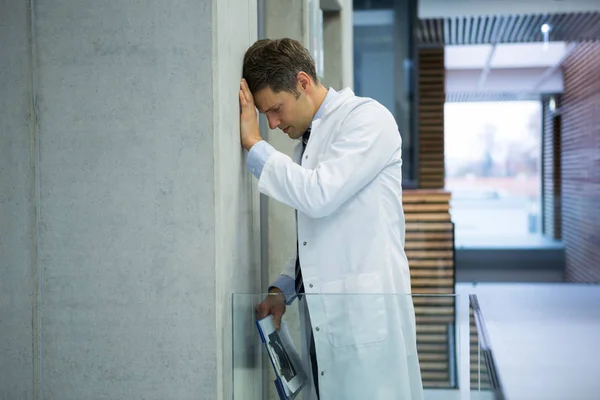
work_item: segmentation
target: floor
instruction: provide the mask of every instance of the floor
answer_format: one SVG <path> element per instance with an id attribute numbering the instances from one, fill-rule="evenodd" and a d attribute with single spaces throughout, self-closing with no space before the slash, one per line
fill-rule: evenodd
<path id="1" fill-rule="evenodd" d="M 560 241 L 550 239 L 540 234 L 506 235 L 489 235 L 473 233 L 467 234 L 456 232 L 456 237 L 455 244 L 457 249 L 467 248 L 472 249 L 564 249 L 564 244 Z"/>
<path id="2" fill-rule="evenodd" d="M 532 399 L 557 400 L 590 400 L 600 398 L 600 285 L 587 285 L 560 283 L 521 284 L 517 283 L 482 283 L 478 284 L 457 284 L 457 293 L 464 295 L 472 293 L 477 294 L 491 343 L 502 386 L 508 400 Z"/>

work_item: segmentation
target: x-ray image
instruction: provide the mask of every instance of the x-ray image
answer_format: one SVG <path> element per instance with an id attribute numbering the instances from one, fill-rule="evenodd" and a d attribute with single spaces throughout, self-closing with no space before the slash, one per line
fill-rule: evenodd
<path id="1" fill-rule="evenodd" d="M 270 315 L 256 322 L 259 330 L 261 338 L 267 350 L 270 359 L 273 365 L 275 374 L 277 375 L 276 386 L 280 385 L 285 395 L 283 398 L 292 399 L 296 397 L 301 389 L 306 384 L 308 377 L 303 367 L 301 358 L 288 331 L 287 324 L 282 320 L 280 330 L 275 330 L 272 315 Z"/>
<path id="2" fill-rule="evenodd" d="M 279 334 L 275 331 L 269 335 L 269 342 L 268 344 L 274 355 L 273 359 L 276 364 L 276 368 L 280 371 L 279 375 L 283 376 L 287 381 L 291 381 L 296 375 L 296 371 L 293 365 L 293 363 L 286 351 L 280 339 Z"/>

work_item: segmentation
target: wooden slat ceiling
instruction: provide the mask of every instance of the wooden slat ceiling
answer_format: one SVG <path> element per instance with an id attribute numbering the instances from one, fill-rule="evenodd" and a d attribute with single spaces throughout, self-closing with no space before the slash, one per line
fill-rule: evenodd
<path id="1" fill-rule="evenodd" d="M 568 13 L 546 14 L 459 17 L 432 19 L 420 19 L 417 28 L 416 37 L 417 43 L 421 46 L 460 45 L 539 42 L 544 41 L 540 28 L 545 22 L 553 26 L 549 37 L 550 41 L 576 41 L 580 42 L 600 40 L 600 12 L 584 12 L 580 13 Z"/>

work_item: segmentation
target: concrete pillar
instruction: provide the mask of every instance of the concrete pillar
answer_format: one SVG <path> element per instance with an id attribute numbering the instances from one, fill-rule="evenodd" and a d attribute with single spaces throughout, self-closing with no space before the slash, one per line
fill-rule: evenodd
<path id="1" fill-rule="evenodd" d="M 329 0 L 320 2 L 323 10 L 324 71 L 323 84 L 327 87 L 332 87 L 337 90 L 347 87 L 353 88 L 353 40 L 352 9 L 353 5 L 351 0 Z"/>
<path id="2" fill-rule="evenodd" d="M 30 118 L 30 95 L 31 91 L 27 19 L 27 5 L 25 1 L 2 1 L 0 5 L 0 41 L 1 45 L 0 68 L 0 399 L 31 399 L 34 395 L 34 353 L 38 349 L 33 337 L 36 315 L 32 306 L 36 301 L 36 255 L 33 249 L 35 233 L 36 209 L 34 200 L 35 184 L 35 159 L 31 149 L 35 142 L 31 130 L 33 122 Z"/>
<path id="3" fill-rule="evenodd" d="M 341 54 L 342 58 L 342 86 L 353 88 L 354 86 L 354 43 L 353 39 L 354 35 L 353 14 L 353 0 L 342 0 L 342 8 L 340 13 L 342 38 L 342 50 Z"/>
<path id="4" fill-rule="evenodd" d="M 82 399 L 86 398 L 231 399 L 231 293 L 260 291 L 257 192 L 240 147 L 238 94 L 243 52 L 257 37 L 255 0 L 202 0 L 195 2 L 151 2 L 142 4 L 118 2 L 25 1 L 0 3 L 0 36 L 4 56 L 0 58 L 0 238 L 0 398 Z"/>

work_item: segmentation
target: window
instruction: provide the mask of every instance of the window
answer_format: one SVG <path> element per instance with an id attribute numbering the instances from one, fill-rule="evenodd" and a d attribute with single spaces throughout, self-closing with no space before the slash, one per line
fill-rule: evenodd
<path id="1" fill-rule="evenodd" d="M 445 183 L 446 189 L 452 192 L 452 217 L 455 224 L 456 240 L 459 245 L 477 244 L 498 245 L 516 242 L 539 235 L 541 231 L 541 199 L 540 195 L 541 179 L 540 165 L 541 145 L 541 101 L 507 101 L 503 102 L 475 102 L 445 103 L 445 164 L 446 172 Z"/>

